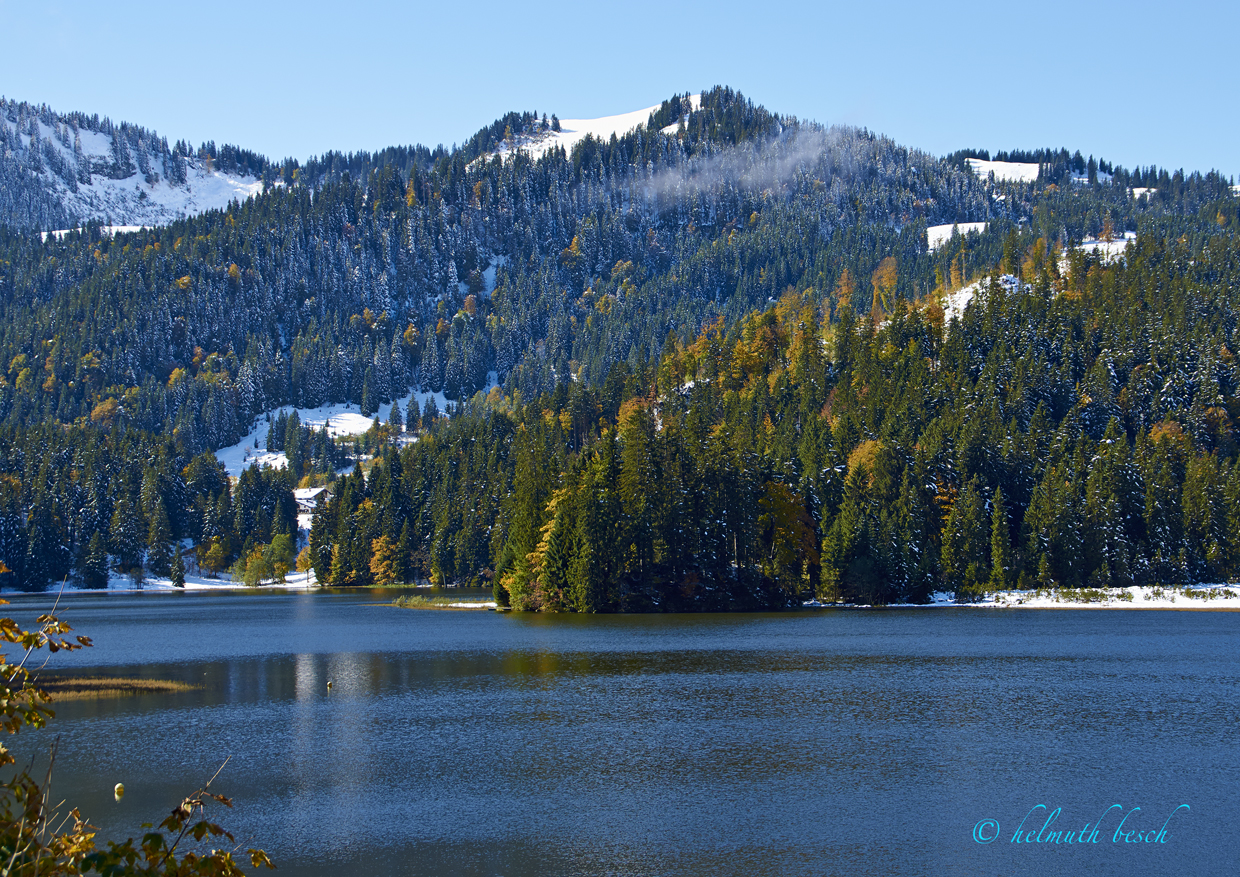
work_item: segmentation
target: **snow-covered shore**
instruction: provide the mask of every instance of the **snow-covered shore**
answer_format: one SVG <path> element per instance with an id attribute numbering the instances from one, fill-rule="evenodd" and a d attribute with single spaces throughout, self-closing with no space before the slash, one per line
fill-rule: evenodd
<path id="1" fill-rule="evenodd" d="M 929 604 L 893 604 L 890 608 L 932 608 L 953 607 L 976 608 L 1083 609 L 1134 609 L 1228 611 L 1240 611 L 1240 586 L 1220 584 L 1183 587 L 1138 587 L 1102 589 L 1014 590 L 991 593 L 974 603 L 956 603 L 952 592 L 936 592 Z M 814 608 L 838 605 L 807 601 L 805 607 Z"/>
<path id="2" fill-rule="evenodd" d="M 241 582 L 224 577 L 210 578 L 205 576 L 186 574 L 184 588 L 176 587 L 169 578 L 148 575 L 140 585 L 131 576 L 114 573 L 110 576 L 106 589 L 85 588 L 78 584 L 66 583 L 63 589 L 64 593 L 113 593 L 172 592 L 179 593 L 212 591 L 216 592 L 254 590 L 303 591 L 319 587 L 314 571 L 304 572 L 289 572 L 284 583 L 266 582 L 252 589 Z M 46 593 L 55 594 L 61 590 L 59 585 L 48 586 Z M 0 593 L 25 593 L 6 589 Z"/>
<path id="3" fill-rule="evenodd" d="M 928 604 L 890 604 L 884 608 L 921 608 L 1134 609 L 1218 611 L 1240 611 L 1240 585 L 1219 584 L 1183 587 L 1138 587 L 1103 589 L 1014 590 L 992 593 L 973 603 L 956 603 L 952 592 L 935 592 Z M 313 572 L 289 572 L 284 583 L 266 582 L 254 589 L 225 577 L 216 579 L 187 574 L 184 588 L 175 587 L 168 578 L 150 576 L 140 586 L 129 576 L 113 574 L 106 589 L 88 589 L 75 584 L 65 584 L 64 593 L 214 592 L 257 590 L 306 591 L 320 587 Z M 490 601 L 460 601 L 434 607 L 470 609 L 495 608 L 496 604 Z M 847 607 L 851 609 L 876 607 L 854 604 L 832 604 L 810 600 L 802 605 L 807 608 Z M 59 585 L 48 588 L 48 594 L 60 591 Z M 21 593 L 5 589 L 2 593 Z"/>

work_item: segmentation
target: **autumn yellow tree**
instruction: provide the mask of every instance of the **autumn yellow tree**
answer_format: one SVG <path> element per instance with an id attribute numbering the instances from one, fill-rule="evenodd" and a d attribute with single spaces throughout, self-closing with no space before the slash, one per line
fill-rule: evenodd
<path id="1" fill-rule="evenodd" d="M 806 566 L 816 567 L 820 561 L 818 542 L 814 528 L 814 523 L 803 502 L 790 488 L 780 482 L 768 481 L 759 504 L 762 513 L 759 522 L 765 556 L 764 565 L 766 573 L 788 593 L 794 595 L 799 592 Z"/>
<path id="2" fill-rule="evenodd" d="M 849 269 L 845 268 L 840 275 L 837 281 L 834 294 L 839 307 L 850 307 L 852 297 L 855 293 L 855 282 Z"/>
<path id="3" fill-rule="evenodd" d="M 369 565 L 374 584 L 378 587 L 389 587 L 397 583 L 399 562 L 397 555 L 399 546 L 385 535 L 372 540 L 372 554 Z"/>
<path id="4" fill-rule="evenodd" d="M 873 290 L 872 315 L 877 319 L 891 312 L 895 299 L 895 295 L 898 279 L 897 263 L 894 256 L 888 256 L 882 260 L 873 273 L 871 279 Z"/>

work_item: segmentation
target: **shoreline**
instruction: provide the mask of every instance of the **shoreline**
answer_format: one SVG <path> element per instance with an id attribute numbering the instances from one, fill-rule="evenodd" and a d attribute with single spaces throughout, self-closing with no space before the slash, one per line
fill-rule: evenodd
<path id="1" fill-rule="evenodd" d="M 952 592 L 941 591 L 933 593 L 931 602 L 922 604 L 905 603 L 881 605 L 804 602 L 802 608 L 854 608 L 859 609 L 906 608 L 1044 609 L 1222 611 L 1240 611 L 1240 585 L 1213 584 L 1197 586 L 1136 586 L 1124 588 L 1090 589 L 1039 589 L 1028 591 L 1012 590 L 992 593 L 975 602 L 957 603 Z"/>
<path id="2" fill-rule="evenodd" d="M 931 609 L 954 608 L 990 609 L 1154 610 L 1240 612 L 1240 585 L 1214 584 L 1201 586 L 1165 587 L 1142 586 L 1102 589 L 1039 589 L 1028 591 L 1012 590 L 992 593 L 975 602 L 957 603 L 952 591 L 933 592 L 930 602 L 877 604 L 822 603 L 816 600 L 803 601 L 796 610 L 838 609 L 860 610 L 873 609 Z M 307 573 L 290 573 L 284 583 L 269 582 L 253 587 L 227 579 L 210 579 L 200 576 L 187 576 L 184 588 L 175 587 L 167 578 L 153 577 L 138 586 L 127 576 L 113 576 L 106 588 L 92 589 L 70 584 L 63 588 L 64 595 L 95 594 L 115 594 L 119 595 L 188 593 L 279 592 L 310 593 L 316 591 L 339 591 L 319 585 L 312 571 Z M 404 608 L 505 611 L 508 607 L 497 607 L 493 601 L 454 600 L 447 596 L 428 600 L 408 600 L 400 604 Z M 7 596 L 39 593 L 53 597 L 63 592 L 57 587 L 41 592 L 31 592 L 9 589 L 0 590 L 0 595 Z"/>
<path id="3" fill-rule="evenodd" d="M 139 586 L 131 576 L 115 573 L 111 574 L 105 588 L 88 588 L 75 583 L 67 583 L 62 586 L 50 586 L 42 592 L 32 592 L 15 589 L 0 589 L 0 595 L 16 595 L 38 593 L 50 595 L 63 594 L 125 594 L 158 593 L 291 591 L 305 592 L 319 589 L 320 585 L 313 571 L 305 572 L 289 572 L 284 583 L 264 582 L 253 587 L 227 578 L 211 578 L 200 575 L 186 575 L 184 587 L 175 586 L 169 577 L 149 576 Z"/>

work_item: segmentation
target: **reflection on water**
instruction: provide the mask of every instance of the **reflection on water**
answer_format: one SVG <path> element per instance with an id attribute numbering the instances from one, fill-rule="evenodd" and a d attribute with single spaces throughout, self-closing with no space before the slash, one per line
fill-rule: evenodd
<path id="1" fill-rule="evenodd" d="M 237 803 L 224 820 L 245 845 L 262 845 L 292 874 L 1225 874 L 1240 848 L 1232 827 L 1239 764 L 1235 614 L 945 610 L 726 616 L 566 618 L 390 608 L 369 594 L 269 595 L 86 596 L 69 600 L 62 615 L 99 645 L 55 664 L 200 682 L 193 692 L 63 704 L 52 730 L 61 735 L 57 788 L 108 833 L 136 831 L 232 757 L 218 783 Z M 1019 846 L 1006 840 L 1028 808 L 1042 802 L 1082 825 L 1115 801 L 1157 814 L 1187 802 L 1193 809 L 1169 845 Z M 1001 822 L 1003 842 L 978 846 L 970 833 L 986 817 Z M 111 787 L 121 780 L 129 790 L 122 804 L 112 802 Z M 21 735 L 26 749 L 48 737 Z M 16 613 L 38 611 L 27 599 Z"/>

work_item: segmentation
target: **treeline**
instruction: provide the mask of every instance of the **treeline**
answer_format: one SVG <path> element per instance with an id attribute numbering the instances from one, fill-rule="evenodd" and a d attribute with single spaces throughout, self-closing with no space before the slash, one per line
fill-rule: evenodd
<path id="1" fill-rule="evenodd" d="M 992 156 L 986 149 L 962 149 L 949 154 L 944 161 L 962 168 L 967 167 L 967 159 L 993 160 L 1000 162 L 1035 163 L 1040 166 L 1038 181 L 1040 185 L 1069 186 L 1084 182 L 1096 187 L 1106 182 L 1110 188 L 1123 192 L 1131 188 L 1157 189 L 1150 197 L 1162 200 L 1164 206 L 1181 203 L 1188 195 L 1187 212 L 1196 211 L 1205 202 L 1228 196 L 1231 181 L 1216 171 L 1187 173 L 1182 169 L 1173 171 L 1155 166 L 1139 167 L 1129 170 L 1093 156 L 1084 157 L 1079 150 L 1071 153 L 1066 149 L 1045 149 L 998 151 Z"/>
<path id="2" fill-rule="evenodd" d="M 822 300 L 790 289 L 777 305 L 684 343 L 669 336 L 662 359 L 634 370 L 619 364 L 597 389 L 570 381 L 520 407 L 474 407 L 411 448 L 387 451 L 367 477 L 357 469 L 314 520 L 311 558 L 322 581 L 359 585 L 418 579 L 491 583 L 500 601 L 524 609 L 592 611 L 713 609 L 783 605 L 809 596 L 860 603 L 923 601 L 939 589 L 965 600 L 1006 587 L 1090 587 L 1231 580 L 1240 574 L 1240 470 L 1234 420 L 1240 413 L 1234 339 L 1240 307 L 1240 245 L 1233 230 L 1141 238 L 1125 259 L 1109 263 L 1074 251 L 1063 266 L 1044 240 L 1012 235 L 1007 249 L 1019 282 L 987 285 L 961 321 L 947 325 L 934 297 L 899 309 L 880 323 L 845 306 L 826 324 Z"/>

